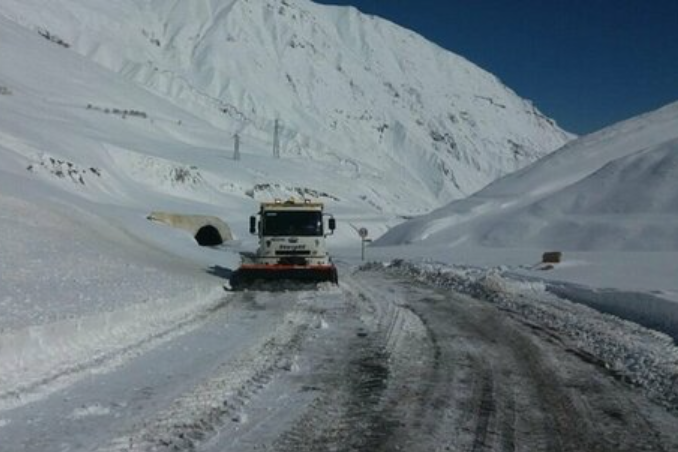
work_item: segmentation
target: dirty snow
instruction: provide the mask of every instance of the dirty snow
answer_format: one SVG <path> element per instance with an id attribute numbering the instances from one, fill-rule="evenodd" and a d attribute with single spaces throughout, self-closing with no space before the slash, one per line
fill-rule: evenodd
<path id="1" fill-rule="evenodd" d="M 488 269 L 449 265 L 430 262 L 410 263 L 399 260 L 388 263 L 367 265 L 363 268 L 394 272 L 489 301 L 525 323 L 545 332 L 551 331 L 567 338 L 566 347 L 571 348 L 583 359 L 591 361 L 605 369 L 618 378 L 640 387 L 653 399 L 674 410 L 678 405 L 678 387 L 674 378 L 678 372 L 678 349 L 672 337 L 614 316 L 603 314 L 586 306 L 552 294 L 542 281 L 520 281 L 506 275 L 502 268 Z"/>

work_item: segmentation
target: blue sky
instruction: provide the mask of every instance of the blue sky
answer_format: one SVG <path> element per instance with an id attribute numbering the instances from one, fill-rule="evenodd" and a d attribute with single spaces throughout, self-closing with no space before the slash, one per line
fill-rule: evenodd
<path id="1" fill-rule="evenodd" d="M 466 58 L 497 76 L 521 96 L 532 100 L 545 113 L 554 118 L 567 130 L 580 134 L 591 132 L 616 122 L 660 107 L 678 99 L 678 0 L 324 0 L 313 0 L 317 3 L 352 5 L 366 13 L 378 15 L 417 32 L 433 42 Z"/>

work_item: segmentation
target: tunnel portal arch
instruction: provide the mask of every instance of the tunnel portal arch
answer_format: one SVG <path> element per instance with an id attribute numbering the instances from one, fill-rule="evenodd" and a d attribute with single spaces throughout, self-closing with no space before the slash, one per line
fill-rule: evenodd
<path id="1" fill-rule="evenodd" d="M 211 225 L 206 225 L 199 228 L 195 235 L 195 239 L 200 246 L 215 246 L 223 244 L 223 239 L 220 233 L 217 228 Z"/>

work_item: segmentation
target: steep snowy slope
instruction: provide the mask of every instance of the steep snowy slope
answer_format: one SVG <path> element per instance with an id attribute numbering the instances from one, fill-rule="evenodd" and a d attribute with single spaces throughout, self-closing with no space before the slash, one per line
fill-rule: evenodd
<path id="1" fill-rule="evenodd" d="M 678 251 L 678 102 L 659 110 L 621 123 L 576 141 L 527 168 L 499 180 L 467 199 L 455 202 L 428 215 L 396 227 L 380 240 L 379 244 L 418 242 L 436 246 L 457 244 L 501 248 L 532 248 L 574 250 Z"/>
<path id="2" fill-rule="evenodd" d="M 242 159 L 234 162 L 232 143 L 224 145 L 224 132 L 177 106 L 67 49 L 49 42 L 33 32 L 0 17 L 0 60 L 13 63 L 0 66 L 0 109 L 0 168 L 3 193 L 31 193 L 39 187 L 64 206 L 78 205 L 83 211 L 105 216 L 108 220 L 135 234 L 144 234 L 144 218 L 152 210 L 161 210 L 217 215 L 232 223 L 238 237 L 247 237 L 246 220 L 256 207 L 256 199 L 269 199 L 273 196 L 312 196 L 334 204 L 347 220 L 356 216 L 372 216 L 381 224 L 394 218 L 397 206 L 392 203 L 390 212 L 381 212 L 374 205 L 388 205 L 387 198 L 376 195 L 392 185 L 408 192 L 408 203 L 416 206 L 428 203 L 431 199 L 398 174 L 355 173 L 354 168 L 338 161 L 322 163 L 294 156 L 276 160 L 270 158 L 270 148 L 261 143 L 241 149 Z M 155 233 L 149 233 L 147 238 L 152 241 Z M 44 197 L 35 195 L 33 202 Z"/>
<path id="3" fill-rule="evenodd" d="M 158 300 L 191 293 L 202 271 L 199 265 L 188 268 L 186 264 L 197 258 L 193 237 L 148 222 L 145 217 L 151 210 L 160 209 L 194 212 L 220 212 L 241 204 L 224 195 L 202 178 L 194 182 L 176 177 L 178 170 L 192 168 L 180 159 L 181 152 L 189 156 L 181 142 L 170 135 L 178 119 L 190 127 L 198 127 L 199 122 L 171 104 L 125 81 L 74 53 L 53 44 L 0 16 L 0 140 L 0 332 L 8 328 L 31 325 L 121 308 L 141 301 Z M 196 164 L 203 165 L 218 158 L 208 148 L 192 149 Z M 144 110 L 148 117 L 106 113 L 99 106 Z M 167 250 L 183 255 L 186 259 L 178 260 Z M 212 259 L 225 265 L 228 256 Z M 198 129 L 207 135 L 213 130 L 204 126 Z M 161 151 L 165 158 L 154 157 Z M 156 246 L 160 242 L 173 245 Z"/>
<path id="4" fill-rule="evenodd" d="M 362 15 L 356 9 L 321 6 L 305 0 L 199 0 L 194 2 L 155 0 L 6 0 L 0 9 L 0 14 L 147 89 L 223 131 L 220 146 L 231 147 L 231 134 L 240 132 L 244 151 L 271 147 L 275 119 L 281 120 L 281 152 L 284 158 L 298 157 L 334 167 L 357 180 L 372 178 L 378 180 L 361 201 L 374 210 L 409 213 L 430 209 L 445 201 L 470 194 L 501 175 L 511 172 L 561 146 L 571 137 L 492 76 L 462 58 L 430 44 L 417 35 L 378 18 Z M 199 147 L 206 142 L 193 132 L 183 136 Z M 281 183 L 276 176 L 265 182 Z"/>
<path id="5" fill-rule="evenodd" d="M 424 212 L 461 193 L 443 184 L 444 173 L 434 168 L 445 159 L 469 176 L 465 191 L 558 145 L 568 137 L 484 71 L 392 25 L 343 8 L 322 8 L 310 3 L 276 3 L 284 13 L 264 1 L 187 2 L 6 0 L 0 6 L 0 232 L 0 305 L 3 315 L 0 329 L 57 321 L 71 315 L 114 310 L 143 301 L 182 297 L 216 267 L 230 269 L 238 264 L 237 250 L 200 250 L 190 234 L 146 221 L 148 213 L 158 210 L 219 216 L 231 224 L 242 249 L 254 248 L 245 223 L 260 199 L 293 195 L 318 198 L 328 203 L 340 222 L 337 234 L 330 239 L 330 247 L 356 243 L 355 226 L 368 226 L 376 236 L 404 215 Z M 405 92 L 387 96 L 386 77 L 394 76 L 392 83 L 412 83 L 423 100 L 418 110 L 405 103 Z M 434 140 L 424 129 L 442 112 L 454 112 L 457 122 Z M 319 71 L 296 86 L 315 95 L 313 103 L 288 86 L 284 70 Z M 373 120 L 358 120 L 353 113 L 362 108 L 388 116 L 381 143 L 374 135 Z M 315 56 L 303 53 L 293 62 L 290 54 L 313 51 L 289 44 L 294 28 L 316 46 L 329 46 Z M 271 159 L 272 127 L 276 115 L 282 120 L 281 159 Z M 452 130 L 459 135 L 458 155 L 435 150 Z M 336 116 L 336 130 L 323 121 L 340 104 L 351 117 Z M 240 130 L 242 159 L 234 161 L 232 135 Z M 494 93 L 505 109 L 473 96 Z M 459 96 L 460 110 L 447 110 L 446 96 Z M 510 138 L 518 144 L 507 155 L 502 143 Z M 475 126 L 461 117 L 464 110 L 475 119 Z M 307 10 L 302 21 L 297 8 Z M 489 121 L 503 125 L 494 130 Z"/>

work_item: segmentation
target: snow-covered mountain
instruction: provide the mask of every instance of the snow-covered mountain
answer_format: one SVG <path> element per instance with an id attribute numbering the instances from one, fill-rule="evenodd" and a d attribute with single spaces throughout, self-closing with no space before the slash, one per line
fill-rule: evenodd
<path id="1" fill-rule="evenodd" d="M 103 148 L 116 150 L 115 168 L 127 177 L 148 181 L 148 190 L 204 201 L 203 187 L 194 188 L 191 194 L 159 189 L 154 177 L 179 165 L 194 166 L 214 193 L 244 199 L 262 187 L 282 187 L 283 194 L 293 194 L 300 186 L 321 192 L 369 212 L 420 213 L 476 191 L 499 176 L 515 170 L 557 148 L 572 137 L 488 73 L 469 62 L 385 20 L 361 14 L 354 8 L 320 6 L 304 0 L 200 0 L 189 2 L 174 0 L 5 0 L 0 8 L 3 33 L 26 36 L 4 44 L 2 59 L 18 66 L 1 65 L 0 80 L 18 101 L 28 94 L 37 95 L 32 108 L 69 125 L 58 132 L 79 141 L 88 128 L 98 129 L 91 138 L 101 146 L 63 146 L 50 137 L 53 156 L 86 166 L 97 163 Z M 232 162 L 211 159 L 206 169 L 197 154 L 233 154 L 233 134 L 240 133 L 243 152 L 263 160 L 271 154 L 275 120 L 280 120 L 280 153 L 290 163 L 279 171 L 264 172 L 258 162 L 246 161 L 235 172 Z M 23 131 L 5 119 L 0 124 L 2 132 L 23 143 L 39 140 L 34 131 Z M 134 136 L 141 130 L 154 135 L 157 144 L 148 146 Z M 29 77 L 26 71 L 37 73 L 42 77 Z M 326 183 L 330 175 L 337 183 Z"/>
<path id="2" fill-rule="evenodd" d="M 569 140 L 570 136 L 486 72 L 394 25 L 347 8 L 322 7 L 303 0 L 1 0 L 0 5 L 0 442 L 2 450 L 134 450 L 162 449 L 247 450 L 249 439 L 260 435 L 264 450 L 297 450 L 296 444 L 326 444 L 327 435 L 340 437 L 339 448 L 371 444 L 384 407 L 396 406 L 401 394 L 459 394 L 455 380 L 433 388 L 426 378 L 458 365 L 452 324 L 462 335 L 474 329 L 473 381 L 488 380 L 498 352 L 504 369 L 521 368 L 497 387 L 497 420 L 521 413 L 511 407 L 542 406 L 533 419 L 537 434 L 525 438 L 543 446 L 542 433 L 550 431 L 553 400 L 565 408 L 584 405 L 591 425 L 621 388 L 616 380 L 582 389 L 583 399 L 572 399 L 571 386 L 594 370 L 594 361 L 674 407 L 674 348 L 670 338 L 596 315 L 547 294 L 544 285 L 516 281 L 491 269 L 430 267 L 430 279 L 501 306 L 495 313 L 490 304 L 411 286 L 413 275 L 396 282 L 375 272 L 353 275 L 361 261 L 356 227 L 368 227 L 375 237 L 405 216 L 430 211 L 540 157 Z M 616 189 L 623 182 L 633 196 L 632 219 L 675 225 L 675 177 L 678 104 L 659 112 L 583 139 L 473 197 L 393 232 L 390 241 L 431 240 L 422 257 L 469 259 L 441 245 L 459 237 L 451 222 L 468 220 L 468 238 L 506 243 L 521 237 L 489 233 L 477 213 L 501 208 L 517 212 L 550 195 L 583 218 L 630 208 Z M 340 270 L 340 285 L 312 291 L 231 293 L 222 287 L 240 260 L 238 252 L 255 248 L 246 223 L 260 200 L 291 195 L 318 198 L 337 216 L 338 229 L 327 242 Z M 675 252 L 649 270 L 635 267 L 620 276 L 651 275 L 642 298 L 625 296 L 627 317 L 678 332 L 678 308 L 646 303 L 648 292 L 677 295 Z M 147 220 L 151 211 L 217 215 L 230 224 L 237 240 L 220 247 L 199 247 L 192 233 Z M 414 259 L 413 246 L 367 249 L 369 260 Z M 552 369 L 559 371 L 537 398 L 516 398 L 511 385 L 522 380 L 543 386 Z M 635 436 L 625 417 L 641 401 L 635 396 L 604 417 Z M 420 450 L 447 447 L 423 423 Z M 426 399 L 416 397 L 402 419 L 421 418 Z M 275 119 L 280 119 L 280 158 L 271 157 Z M 360 381 L 381 381 L 367 406 Z M 642 431 L 673 440 L 641 414 Z M 607 388 L 600 406 L 591 411 L 590 389 Z M 438 425 L 436 412 L 423 413 L 441 433 L 459 428 Z M 477 436 L 461 435 L 481 445 L 492 431 L 481 427 Z M 511 343 L 494 349 L 497 325 Z M 395 432 L 382 447 L 415 436 Z M 240 159 L 234 158 L 233 134 L 241 137 Z M 487 403 L 485 387 L 474 396 L 479 407 Z M 557 442 L 579 424 L 567 422 Z M 539 209 L 527 216 L 512 221 L 536 221 Z M 504 434 L 510 442 L 516 432 L 509 427 Z M 339 356 L 328 368 L 327 353 Z M 582 202 L 577 193 L 596 192 Z M 675 419 L 658 417 L 664 427 Z"/>
<path id="3" fill-rule="evenodd" d="M 540 156 L 563 143 L 570 137 L 486 72 L 392 24 L 347 8 L 322 7 L 306 1 L 207 1 L 3 0 L 0 4 L 0 308 L 0 332 L 22 341 L 25 334 L 44 342 L 29 329 L 48 324 L 44 337 L 55 338 L 76 330 L 73 319 L 88 317 L 93 334 L 120 335 L 130 340 L 149 332 L 149 318 L 160 326 L 183 315 L 188 299 L 206 300 L 205 293 L 215 289 L 214 273 L 222 276 L 239 263 L 238 249 L 254 249 L 254 239 L 247 233 L 247 219 L 260 200 L 293 195 L 318 198 L 328 203 L 340 226 L 330 242 L 333 251 L 357 243 L 355 226 L 368 226 L 375 237 L 404 215 L 426 212 Z M 219 216 L 230 224 L 239 243 L 225 249 L 199 248 L 190 233 L 146 220 L 156 210 Z M 275 118 L 281 123 L 279 160 L 271 156 Z M 26 364 L 7 346 L 0 360 L 18 368 Z M 241 159 L 234 160 L 234 133 L 241 136 Z M 79 337 L 78 344 L 100 343 L 90 337 Z"/>
<path id="4" fill-rule="evenodd" d="M 420 242 L 432 246 L 469 246 L 493 248 L 554 249 L 581 251 L 678 251 L 678 102 L 654 112 L 628 120 L 570 143 L 556 152 L 522 170 L 498 180 L 469 198 L 452 203 L 430 214 L 400 225 L 381 238 L 378 243 L 383 245 Z"/>

